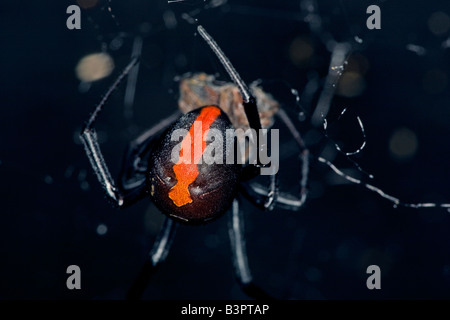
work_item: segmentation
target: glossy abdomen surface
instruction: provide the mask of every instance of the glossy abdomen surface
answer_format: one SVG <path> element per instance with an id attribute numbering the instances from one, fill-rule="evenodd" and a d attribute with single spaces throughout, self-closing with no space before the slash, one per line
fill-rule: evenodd
<path id="1" fill-rule="evenodd" d="M 192 111 L 184 115 L 165 132 L 153 149 L 149 162 L 149 170 L 148 185 L 151 198 L 159 209 L 167 215 L 181 222 L 196 224 L 207 222 L 223 214 L 230 206 L 237 192 L 238 182 L 241 165 L 227 162 L 227 153 L 226 130 L 234 128 L 225 113 L 219 108 L 215 106 L 207 106 Z"/>

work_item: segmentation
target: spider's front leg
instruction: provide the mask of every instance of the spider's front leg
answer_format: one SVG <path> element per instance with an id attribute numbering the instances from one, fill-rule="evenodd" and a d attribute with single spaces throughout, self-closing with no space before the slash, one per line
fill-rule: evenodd
<path id="1" fill-rule="evenodd" d="M 262 145 L 260 136 L 262 127 L 255 97 L 251 93 L 247 85 L 242 79 L 227 57 L 216 42 L 203 27 L 199 25 L 197 29 L 199 33 L 215 54 L 223 66 L 230 77 L 238 88 L 242 96 L 244 109 L 249 125 L 250 129 L 254 130 L 256 134 L 254 137 L 255 142 L 258 149 L 256 153 L 256 164 L 250 164 L 244 168 L 244 171 L 242 177 L 243 180 L 249 180 L 261 174 L 262 167 L 266 167 L 270 164 L 261 164 L 260 151 L 265 149 L 268 145 Z M 270 175 L 270 179 L 269 190 L 261 206 L 261 209 L 272 210 L 276 202 L 278 193 L 278 173 L 276 172 Z"/>
<path id="2" fill-rule="evenodd" d="M 178 110 L 168 117 L 162 120 L 153 127 L 147 130 L 130 143 L 126 151 L 118 184 L 116 184 L 110 173 L 103 156 L 94 127 L 94 124 L 103 107 L 112 93 L 118 86 L 123 79 L 138 62 L 138 58 L 134 58 L 127 66 L 108 90 L 105 95 L 97 106 L 87 122 L 80 135 L 82 141 L 84 145 L 86 153 L 97 177 L 108 197 L 120 208 L 133 203 L 145 196 L 146 190 L 146 183 L 145 178 L 148 170 L 147 165 L 147 160 L 150 153 L 153 142 L 162 132 L 179 117 L 180 113 Z"/>
<path id="3" fill-rule="evenodd" d="M 138 58 L 134 58 L 127 66 L 109 89 L 96 108 L 87 122 L 80 135 L 82 141 L 84 145 L 86 153 L 99 181 L 101 184 L 107 195 L 117 206 L 121 207 L 128 202 L 128 198 L 125 193 L 121 192 L 112 178 L 101 151 L 96 133 L 94 129 L 94 124 L 98 115 L 101 111 L 107 100 L 123 79 L 130 71 L 138 61 Z"/>
<path id="4" fill-rule="evenodd" d="M 125 198 L 116 186 L 111 176 L 102 154 L 100 150 L 96 133 L 92 128 L 84 128 L 82 132 L 81 136 L 85 149 L 87 155 L 99 181 L 100 182 L 108 197 L 119 207 L 123 206 L 125 202 Z"/>

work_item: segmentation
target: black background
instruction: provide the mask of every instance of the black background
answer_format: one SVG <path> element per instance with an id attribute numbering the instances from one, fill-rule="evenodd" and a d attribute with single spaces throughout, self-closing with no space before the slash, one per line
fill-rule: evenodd
<path id="1" fill-rule="evenodd" d="M 125 144 L 143 130 L 169 114 L 177 107 L 177 83 L 173 78 L 186 72 L 203 71 L 220 74 L 222 80 L 229 80 L 215 58 L 191 26 L 180 18 L 182 13 L 199 9 L 198 20 L 217 41 L 244 79 L 249 82 L 258 79 L 283 80 L 302 94 L 309 75 L 317 74 L 322 80 L 328 72 L 330 53 L 305 22 L 299 1 L 250 1 L 230 0 L 223 6 L 206 10 L 204 1 L 168 4 L 164 1 L 101 1 L 94 9 L 82 10 L 82 30 L 68 30 L 66 8 L 75 2 L 61 1 L 51 6 L 36 1 L 4 2 L 0 5 L 1 72 L 0 77 L 0 254 L 0 299 L 122 299 L 143 264 L 162 220 L 162 215 L 147 199 L 121 212 L 111 207 L 97 182 L 77 136 L 82 125 L 114 78 L 129 61 L 133 37 L 141 33 L 144 42 L 132 120 L 123 118 L 124 83 L 111 98 L 97 125 L 104 138 L 102 148 L 113 175 L 117 175 Z M 285 299 L 445 299 L 450 298 L 450 217 L 446 209 L 394 209 L 391 202 L 360 186 L 344 184 L 325 166 L 313 161 L 311 165 L 311 195 L 302 211 L 293 212 L 277 209 L 272 212 L 260 212 L 249 204 L 245 205 L 248 253 L 255 281 L 274 296 Z M 450 94 L 448 89 L 450 50 L 441 46 L 450 34 L 433 35 L 427 24 L 431 15 L 437 11 L 450 12 L 447 1 L 349 1 L 319 0 L 318 5 L 323 31 L 337 40 L 350 43 L 354 52 L 364 56 L 369 64 L 363 94 L 353 98 L 336 96 L 331 105 L 331 119 L 348 107 L 348 120 L 335 123 L 333 138 L 352 150 L 362 142 L 354 116 L 361 116 L 367 136 L 367 147 L 355 160 L 376 178 L 372 183 L 408 202 L 450 202 L 449 185 Z M 150 299 L 246 299 L 234 278 L 227 234 L 227 219 L 223 218 L 203 227 L 181 226 L 167 260 L 152 280 L 143 298 Z M 99 51 L 121 34 L 124 42 L 119 50 L 105 49 L 113 57 L 116 67 L 112 76 L 94 83 L 87 93 L 81 93 L 74 69 L 79 60 L 87 54 Z M 295 146 L 281 125 L 281 190 L 295 192 L 300 175 Z M 419 143 L 415 157 L 400 161 L 389 152 L 389 141 L 396 130 L 405 127 L 414 132 Z M 296 65 L 289 59 L 289 47 L 296 36 L 309 40 L 314 50 L 314 56 L 303 66 Z M 73 263 L 81 267 L 83 289 L 74 291 L 66 289 L 66 268 Z M 366 8 L 371 4 L 380 5 L 382 15 L 382 30 L 368 30 Z M 368 290 L 366 268 L 372 264 L 379 265 L 382 273 L 381 290 Z M 272 92 L 287 110 L 296 108 L 295 98 L 286 87 L 279 86 Z M 322 139 L 310 145 L 313 156 L 334 154 L 323 150 L 331 144 Z M 172 9 L 178 22 L 175 29 L 166 29 L 162 15 Z M 447 76 L 427 85 L 423 83 L 430 70 L 437 70 Z M 312 130 L 307 120 L 315 103 L 298 129 L 307 136 Z M 427 51 L 423 56 L 406 49 L 408 44 L 420 45 Z M 334 162 L 341 168 L 353 167 L 344 157 L 337 157 Z M 99 235 L 96 230 L 101 223 L 108 227 L 106 235 Z M 142 23 L 150 25 L 150 32 L 142 34 Z M 109 5 L 115 18 L 108 11 Z"/>

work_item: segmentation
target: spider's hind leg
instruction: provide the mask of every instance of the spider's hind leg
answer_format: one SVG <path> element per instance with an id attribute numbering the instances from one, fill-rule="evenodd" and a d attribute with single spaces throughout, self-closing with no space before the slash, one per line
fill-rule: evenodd
<path id="1" fill-rule="evenodd" d="M 129 300 L 136 300 L 141 299 L 144 292 L 147 287 L 151 277 L 156 271 L 160 264 L 165 261 L 171 246 L 175 233 L 177 225 L 171 218 L 166 218 L 160 232 L 156 239 L 148 258 L 144 264 L 140 272 L 134 281 L 129 290 L 126 297 Z"/>
<path id="2" fill-rule="evenodd" d="M 239 207 L 239 202 L 236 198 L 233 202 L 231 212 L 229 224 L 229 233 L 231 245 L 233 260 L 235 275 L 241 286 L 243 291 L 250 297 L 260 300 L 274 299 L 264 291 L 261 288 L 254 284 L 249 266 L 247 257 L 244 233 L 243 217 Z"/>

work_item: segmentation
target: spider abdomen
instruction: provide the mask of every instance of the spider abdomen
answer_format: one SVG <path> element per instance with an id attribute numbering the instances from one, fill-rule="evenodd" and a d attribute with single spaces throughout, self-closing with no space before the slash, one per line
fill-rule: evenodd
<path id="1" fill-rule="evenodd" d="M 234 129 L 226 114 L 219 108 L 215 106 L 207 106 L 192 111 L 184 115 L 169 128 L 161 137 L 153 149 L 149 162 L 149 169 L 148 184 L 151 197 L 158 208 L 167 215 L 179 221 L 187 223 L 203 223 L 211 220 L 223 214 L 230 206 L 237 192 L 238 182 L 241 165 L 233 163 L 227 163 L 227 151 L 226 131 Z"/>

